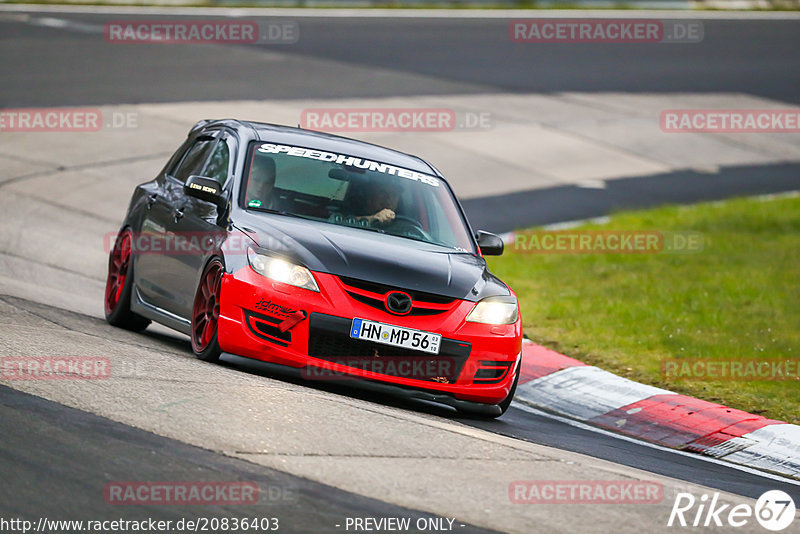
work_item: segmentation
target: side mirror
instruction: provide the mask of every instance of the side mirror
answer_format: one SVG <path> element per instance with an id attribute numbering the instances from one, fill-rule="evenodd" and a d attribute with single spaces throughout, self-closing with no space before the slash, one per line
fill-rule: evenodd
<path id="1" fill-rule="evenodd" d="M 184 185 L 184 192 L 188 195 L 215 204 L 220 208 L 224 207 L 227 202 L 227 197 L 222 189 L 221 185 L 216 180 L 209 178 L 196 175 L 191 175 Z"/>
<path id="2" fill-rule="evenodd" d="M 480 248 L 482 255 L 502 255 L 504 248 L 504 244 L 502 238 L 495 234 L 483 231 L 478 231 L 476 235 L 477 243 Z"/>

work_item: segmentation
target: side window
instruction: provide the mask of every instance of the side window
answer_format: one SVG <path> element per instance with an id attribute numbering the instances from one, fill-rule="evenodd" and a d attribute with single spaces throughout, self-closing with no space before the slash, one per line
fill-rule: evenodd
<path id="1" fill-rule="evenodd" d="M 174 171 L 173 175 L 179 182 L 185 182 L 189 176 L 201 174 L 212 149 L 218 140 L 211 138 L 200 138 L 188 149 L 181 162 Z"/>
<path id="2" fill-rule="evenodd" d="M 223 186 L 228 176 L 230 157 L 230 149 L 225 139 L 219 141 L 214 150 L 208 163 L 202 173 L 206 177 L 213 178 Z"/>

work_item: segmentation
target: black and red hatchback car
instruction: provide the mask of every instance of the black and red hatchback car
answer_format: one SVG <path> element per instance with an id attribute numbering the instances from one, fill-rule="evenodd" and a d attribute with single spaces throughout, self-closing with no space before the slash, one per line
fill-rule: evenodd
<path id="1" fill-rule="evenodd" d="M 503 253 L 502 239 L 487 232 L 473 232 L 451 188 L 437 170 L 420 158 L 351 139 L 284 126 L 232 120 L 199 122 L 156 179 L 137 186 L 110 255 L 105 301 L 106 319 L 114 325 L 140 331 L 152 320 L 189 335 L 197 357 L 213 362 L 226 353 L 292 368 L 311 379 L 353 378 L 409 396 L 445 403 L 464 411 L 495 417 L 505 412 L 513 397 L 520 369 L 522 333 L 517 298 L 505 284 L 488 271 L 483 255 Z"/>

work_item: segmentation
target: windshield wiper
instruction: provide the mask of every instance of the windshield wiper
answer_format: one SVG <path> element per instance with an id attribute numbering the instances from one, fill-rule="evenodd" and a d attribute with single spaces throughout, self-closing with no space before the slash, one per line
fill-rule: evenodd
<path id="1" fill-rule="evenodd" d="M 460 252 L 462 251 L 457 249 L 457 248 L 447 244 L 428 240 L 403 234 L 397 234 L 391 233 L 388 235 L 393 235 L 399 237 L 408 239 L 428 244 L 439 246 Z"/>
<path id="2" fill-rule="evenodd" d="M 331 223 L 340 226 L 370 231 L 383 234 L 386 234 L 386 231 L 380 228 L 368 226 L 359 226 L 353 225 L 343 224 Z"/>
<path id="3" fill-rule="evenodd" d="M 268 208 L 256 207 L 252 206 L 248 206 L 247 209 L 261 212 L 265 213 L 276 214 L 291 217 L 299 218 L 307 220 L 314 220 L 319 221 L 320 219 L 314 217 L 302 215 L 290 212 Z"/>

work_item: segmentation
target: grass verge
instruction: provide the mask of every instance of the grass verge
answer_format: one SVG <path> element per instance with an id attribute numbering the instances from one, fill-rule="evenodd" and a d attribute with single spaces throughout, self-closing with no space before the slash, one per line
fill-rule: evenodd
<path id="1" fill-rule="evenodd" d="M 690 231 L 702 237 L 702 250 L 685 253 L 663 250 L 656 253 L 542 253 L 545 234 L 519 234 L 504 256 L 488 259 L 491 270 L 514 288 L 520 299 L 525 333 L 540 344 L 631 379 L 791 423 L 800 424 L 800 297 L 800 196 L 779 196 L 742 199 L 614 214 L 606 225 L 589 224 L 560 232 L 566 235 L 610 236 L 609 231 L 657 232 L 668 242 L 679 232 Z M 709 364 L 716 365 L 714 373 L 729 372 L 737 360 L 743 361 L 736 380 L 708 377 Z M 777 376 L 776 367 L 770 365 L 766 381 L 762 361 L 777 362 L 791 378 Z"/>

